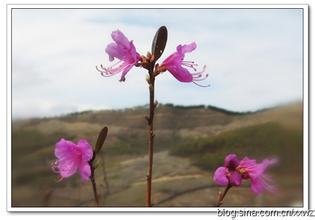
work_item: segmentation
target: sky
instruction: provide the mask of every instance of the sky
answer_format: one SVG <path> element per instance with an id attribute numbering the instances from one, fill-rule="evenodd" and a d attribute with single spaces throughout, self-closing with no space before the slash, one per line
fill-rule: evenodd
<path id="1" fill-rule="evenodd" d="M 302 99 L 303 91 L 303 9 L 13 9 L 12 20 L 12 118 L 40 117 L 53 116 L 85 110 L 118 109 L 148 104 L 148 87 L 145 80 L 147 73 L 143 68 L 134 68 L 127 74 L 125 82 L 119 82 L 120 75 L 104 78 L 96 71 L 95 66 L 102 64 L 107 67 L 111 64 L 105 51 L 106 45 L 112 42 L 110 35 L 112 31 L 119 29 L 134 43 L 138 52 L 144 55 L 150 50 L 153 37 L 158 27 L 165 25 L 168 29 L 168 39 L 165 51 L 158 62 L 162 62 L 166 57 L 176 50 L 176 45 L 196 42 L 198 49 L 186 55 L 185 60 L 195 61 L 201 66 L 206 65 L 209 76 L 202 84 L 210 84 L 210 87 L 199 87 L 192 83 L 180 83 L 167 71 L 156 78 L 156 99 L 161 103 L 173 103 L 179 105 L 211 105 L 234 111 L 254 111 L 259 109 Z"/>

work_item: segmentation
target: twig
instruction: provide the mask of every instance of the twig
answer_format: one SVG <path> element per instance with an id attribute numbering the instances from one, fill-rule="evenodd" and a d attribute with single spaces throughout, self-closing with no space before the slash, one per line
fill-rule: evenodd
<path id="1" fill-rule="evenodd" d="M 95 179 L 94 173 L 95 169 L 95 167 L 93 165 L 93 161 L 94 157 L 90 162 L 91 171 L 91 175 L 90 180 L 92 185 L 94 196 L 95 201 L 97 206 L 99 206 L 99 201 L 98 197 L 96 184 Z"/>
<path id="2" fill-rule="evenodd" d="M 223 204 L 223 200 L 225 196 L 229 190 L 232 186 L 231 184 L 228 184 L 225 189 L 223 193 L 221 193 L 220 191 L 219 196 L 218 202 L 216 206 L 219 207 Z"/>
<path id="3" fill-rule="evenodd" d="M 148 79 L 149 87 L 149 96 L 150 102 L 149 113 L 149 117 L 147 117 L 148 127 L 148 157 L 149 163 L 147 177 L 147 186 L 146 203 L 147 207 L 151 207 L 152 205 L 151 201 L 152 183 L 152 173 L 153 157 L 154 135 L 153 128 L 154 112 L 155 108 L 154 97 L 154 89 L 155 77 L 153 73 L 154 62 L 151 66 L 148 70 L 149 70 L 149 81 Z"/>

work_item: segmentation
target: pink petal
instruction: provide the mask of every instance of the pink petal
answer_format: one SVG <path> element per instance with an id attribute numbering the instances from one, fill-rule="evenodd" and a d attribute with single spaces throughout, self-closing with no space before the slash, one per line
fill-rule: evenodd
<path id="1" fill-rule="evenodd" d="M 249 167 L 256 166 L 256 160 L 248 158 L 249 157 L 244 157 L 243 160 L 240 161 L 240 166 L 243 167 Z"/>
<path id="2" fill-rule="evenodd" d="M 195 42 L 190 43 L 192 44 L 180 45 L 178 45 L 176 49 L 177 49 L 178 53 L 182 54 L 186 53 L 191 52 L 196 49 L 197 46 Z"/>
<path id="3" fill-rule="evenodd" d="M 265 159 L 259 164 L 257 164 L 256 168 L 256 172 L 251 175 L 254 178 L 263 174 L 267 168 L 271 165 L 275 164 L 278 161 L 274 159 L 271 160 L 267 159 Z"/>
<path id="4" fill-rule="evenodd" d="M 78 147 L 81 151 L 82 155 L 82 160 L 85 161 L 90 161 L 92 159 L 93 155 L 93 151 L 92 147 L 88 142 L 88 141 L 84 139 L 80 139 L 78 143 Z"/>
<path id="5" fill-rule="evenodd" d="M 71 157 L 76 146 L 73 142 L 66 140 L 62 138 L 59 142 L 56 143 L 55 148 L 55 156 L 59 159 L 61 159 L 67 157 Z"/>
<path id="6" fill-rule="evenodd" d="M 117 31 L 113 31 L 111 35 L 113 40 L 115 41 L 117 45 L 122 45 L 124 48 L 129 49 L 130 49 L 130 43 L 126 36 L 120 31 L 118 29 Z"/>
<path id="7" fill-rule="evenodd" d="M 274 159 L 272 160 L 266 159 L 261 162 L 262 163 L 257 164 L 256 161 L 256 160 L 249 159 L 248 157 L 245 157 L 240 163 L 239 167 L 245 169 L 250 177 L 254 179 L 257 178 L 263 174 L 267 168 L 269 166 L 277 162 Z"/>
<path id="8" fill-rule="evenodd" d="M 168 70 L 178 81 L 183 82 L 192 82 L 193 80 L 193 78 L 191 74 L 188 70 L 184 68 L 179 65 L 173 65 L 175 66 L 170 66 L 169 65 Z"/>
<path id="9" fill-rule="evenodd" d="M 216 184 L 223 186 L 225 186 L 229 184 L 229 181 L 227 177 L 228 171 L 228 169 L 224 167 L 220 167 L 218 168 L 217 168 L 214 174 L 213 179 Z"/>
<path id="10" fill-rule="evenodd" d="M 120 49 L 118 45 L 114 43 L 110 43 L 106 48 L 105 51 L 109 56 L 109 60 L 112 61 L 113 61 L 115 57 L 116 58 L 122 60 L 124 59 L 126 54 L 124 50 Z"/>
<path id="11" fill-rule="evenodd" d="M 264 189 L 263 184 L 259 179 L 257 179 L 252 181 L 251 182 L 251 190 L 257 195 L 259 195 L 263 190 Z"/>
<path id="12" fill-rule="evenodd" d="M 86 181 L 89 180 L 89 179 L 91 175 L 91 168 L 89 164 L 90 163 L 85 162 L 81 163 L 81 164 L 79 168 L 79 171 L 82 179 Z"/>
<path id="13" fill-rule="evenodd" d="M 66 178 L 73 175 L 77 170 L 80 164 L 80 161 L 75 158 L 66 158 L 68 159 L 60 160 L 58 162 L 58 168 L 60 175 L 64 178 Z"/>
<path id="14" fill-rule="evenodd" d="M 266 190 L 273 193 L 276 192 L 276 188 L 268 182 L 271 182 L 271 179 L 264 175 L 261 176 L 255 179 L 251 179 L 251 190 L 257 195 L 261 194 L 264 190 Z"/>
<path id="15" fill-rule="evenodd" d="M 106 69 L 108 75 L 114 75 L 121 72 L 122 71 L 129 65 L 127 62 L 120 61 L 117 65 L 113 65 L 113 66 Z"/>
<path id="16" fill-rule="evenodd" d="M 240 186 L 241 184 L 242 178 L 241 174 L 235 171 L 230 172 L 231 175 L 230 176 L 230 184 L 236 186 Z"/>
<path id="17" fill-rule="evenodd" d="M 224 166 L 230 169 L 231 170 L 235 170 L 235 168 L 239 165 L 239 161 L 236 154 L 230 154 L 226 156 L 224 162 Z"/>
<path id="18" fill-rule="evenodd" d="M 178 56 L 180 55 L 176 52 L 170 55 L 162 62 L 162 66 L 166 66 L 168 68 L 169 66 L 176 65 L 181 65 L 182 60 L 182 56 Z"/>
<path id="19" fill-rule="evenodd" d="M 133 43 L 133 41 L 130 42 L 129 57 L 130 60 L 129 61 L 130 64 L 134 64 L 140 60 L 141 58 L 141 57 L 137 52 L 135 47 Z M 133 59 L 130 59 L 131 58 Z"/>
<path id="20" fill-rule="evenodd" d="M 125 81 L 125 77 L 126 75 L 130 70 L 133 66 L 134 65 L 129 65 L 127 66 L 126 66 L 122 73 L 120 80 L 121 81 Z"/>

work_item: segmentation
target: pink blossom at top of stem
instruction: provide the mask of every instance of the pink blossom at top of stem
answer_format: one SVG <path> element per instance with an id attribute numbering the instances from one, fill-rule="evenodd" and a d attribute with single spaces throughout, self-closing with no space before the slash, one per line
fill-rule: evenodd
<path id="1" fill-rule="evenodd" d="M 258 195 L 259 194 L 266 190 L 273 192 L 275 191 L 275 187 L 270 184 L 271 180 L 271 178 L 265 174 L 264 174 L 266 169 L 271 165 L 275 164 L 276 160 L 275 159 L 269 160 L 270 159 L 265 159 L 260 163 L 256 163 L 256 160 L 246 157 L 242 160 L 241 160 L 236 170 L 241 174 L 243 179 L 249 179 L 251 182 L 251 190 Z"/>
<path id="2" fill-rule="evenodd" d="M 209 74 L 205 74 L 205 70 L 206 66 L 203 66 L 203 70 L 198 72 L 196 68 L 197 68 L 198 64 L 197 64 L 193 61 L 184 61 L 185 55 L 187 53 L 191 52 L 196 49 L 197 45 L 194 41 L 193 43 L 184 45 L 178 45 L 175 52 L 169 56 L 163 61 L 161 65 L 161 69 L 165 69 L 169 71 L 178 81 L 183 82 L 192 82 L 198 85 L 200 85 L 195 82 L 200 81 L 201 81 L 207 78 Z M 191 73 L 189 69 L 193 70 Z"/>
<path id="3" fill-rule="evenodd" d="M 61 179 L 69 177 L 73 175 L 78 171 L 80 174 L 82 179 L 86 181 L 90 179 L 91 173 L 91 168 L 89 162 L 93 157 L 93 153 L 92 146 L 84 139 L 79 140 L 77 144 L 65 139 L 62 139 L 56 143 L 55 148 L 55 155 L 58 159 L 52 164 L 52 168 L 55 172 L 60 173 Z"/>
<path id="4" fill-rule="evenodd" d="M 141 56 L 137 53 L 136 49 L 133 43 L 133 41 L 129 41 L 125 35 L 121 32 L 121 31 L 117 30 L 112 32 L 111 36 L 114 41 L 115 42 L 111 43 L 106 47 L 105 51 L 109 56 L 109 61 L 113 62 L 115 58 L 119 60 L 118 62 L 111 66 L 106 68 L 101 65 L 99 69 L 97 66 L 97 69 L 102 75 L 106 77 L 108 76 L 112 76 L 118 73 L 122 73 L 120 80 L 121 81 L 125 81 L 125 77 L 131 68 L 141 60 Z"/>
<path id="5" fill-rule="evenodd" d="M 240 173 L 236 171 L 236 167 L 239 165 L 239 161 L 236 155 L 234 154 L 230 154 L 228 155 L 227 155 L 224 162 L 224 166 L 222 166 L 216 169 L 216 170 L 213 177 L 214 182 L 218 184 L 218 185 L 225 186 L 229 185 L 238 186 L 241 184 L 242 177 Z"/>

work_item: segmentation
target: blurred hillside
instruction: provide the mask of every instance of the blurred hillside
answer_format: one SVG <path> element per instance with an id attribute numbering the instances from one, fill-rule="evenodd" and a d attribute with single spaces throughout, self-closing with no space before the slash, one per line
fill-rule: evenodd
<path id="1" fill-rule="evenodd" d="M 257 197 L 249 190 L 248 185 L 232 189 L 225 199 L 224 206 L 301 206 L 303 198 L 303 134 L 302 103 L 293 103 L 288 105 L 254 112 L 241 113 L 233 112 L 211 106 L 175 106 L 171 104 L 158 106 L 155 121 L 155 148 L 153 174 L 153 201 L 156 206 L 213 206 L 216 202 L 218 192 L 224 189 L 213 184 L 212 177 L 214 169 L 223 163 L 225 155 L 232 152 L 237 153 L 240 157 L 247 156 L 254 157 L 260 160 L 266 157 L 277 157 L 280 163 L 269 171 L 279 189 L 275 195 L 267 193 Z M 58 177 L 50 170 L 50 164 L 54 159 L 54 144 L 61 138 L 76 140 L 84 137 L 94 144 L 99 131 L 104 126 L 108 126 L 109 132 L 102 154 L 97 159 L 99 165 L 96 171 L 96 178 L 103 206 L 145 206 L 145 180 L 147 164 L 147 149 L 146 122 L 144 117 L 147 113 L 147 106 L 128 109 L 111 111 L 90 111 L 75 113 L 59 117 L 35 119 L 14 120 L 12 127 L 12 206 L 94 206 L 93 196 L 89 182 L 83 183 L 78 175 L 57 183 Z"/>

